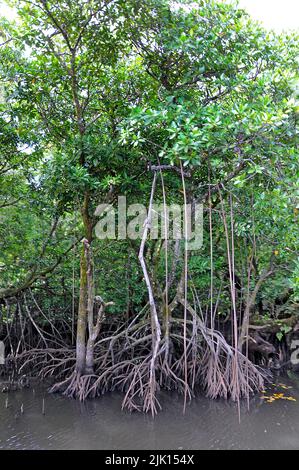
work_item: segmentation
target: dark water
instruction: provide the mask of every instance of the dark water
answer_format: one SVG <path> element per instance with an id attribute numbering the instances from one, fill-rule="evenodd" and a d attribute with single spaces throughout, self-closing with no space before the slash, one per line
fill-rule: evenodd
<path id="1" fill-rule="evenodd" d="M 0 393 L 0 449 L 148 449 L 153 450 L 168 449 L 299 449 L 299 377 L 292 380 L 287 377 L 280 377 L 275 380 L 275 385 L 270 385 L 266 396 L 271 396 L 275 393 L 282 393 L 297 400 L 293 401 L 278 399 L 268 403 L 259 396 L 251 400 L 249 412 L 245 403 L 241 407 L 241 422 L 239 423 L 236 405 L 220 401 L 212 401 L 202 397 L 195 398 L 187 409 L 185 415 L 182 414 L 182 399 L 172 394 L 163 395 L 163 410 L 154 420 L 149 416 L 135 413 L 131 414 L 120 411 L 121 395 L 111 394 L 95 400 L 91 400 L 83 404 L 73 400 L 69 400 L 57 395 L 48 395 L 41 387 L 8 393 Z M 43 397 L 45 397 L 45 415 L 41 414 Z M 24 411 L 22 415 L 21 410 L 22 403 Z"/>

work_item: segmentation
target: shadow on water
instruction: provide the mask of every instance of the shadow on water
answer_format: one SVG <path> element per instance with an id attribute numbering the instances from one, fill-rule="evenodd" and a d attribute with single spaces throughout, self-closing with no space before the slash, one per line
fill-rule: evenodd
<path id="1" fill-rule="evenodd" d="M 174 449 L 299 449 L 299 389 L 298 382 L 285 377 L 279 377 L 269 387 L 266 396 L 281 392 L 298 400 L 294 401 L 279 399 L 269 403 L 260 396 L 252 398 L 249 411 L 245 402 L 241 406 L 241 422 L 239 423 L 236 405 L 222 400 L 213 401 L 202 397 L 195 398 L 187 408 L 184 416 L 182 412 L 182 398 L 174 394 L 163 394 L 162 398 L 163 410 L 156 418 L 146 415 L 135 413 L 131 414 L 121 411 L 121 395 L 115 393 L 106 395 L 101 398 L 80 403 L 78 401 L 66 399 L 58 395 L 49 395 L 41 386 L 0 395 L 0 449 L 137 449 L 149 449 L 153 450 Z M 43 416 L 43 397 L 45 412 Z M 282 385 L 293 388 L 281 388 Z"/>

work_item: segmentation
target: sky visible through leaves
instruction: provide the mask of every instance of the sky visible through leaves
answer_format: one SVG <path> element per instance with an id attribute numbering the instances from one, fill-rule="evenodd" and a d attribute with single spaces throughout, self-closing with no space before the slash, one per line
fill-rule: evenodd
<path id="1" fill-rule="evenodd" d="M 255 19 L 262 22 L 264 26 L 270 29 L 273 29 L 278 32 L 288 29 L 299 29 L 299 4 L 298 0 L 239 0 L 239 4 L 242 8 L 246 9 L 251 16 Z M 5 16 L 10 19 L 14 18 L 15 16 L 13 9 L 8 6 L 5 1 L 0 0 L 0 16 Z M 235 0 L 223 0 L 227 2 L 235 2 Z"/>

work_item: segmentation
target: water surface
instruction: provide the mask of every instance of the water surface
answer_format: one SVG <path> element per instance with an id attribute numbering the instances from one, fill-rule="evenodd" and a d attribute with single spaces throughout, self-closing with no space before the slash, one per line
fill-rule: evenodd
<path id="1" fill-rule="evenodd" d="M 241 407 L 241 422 L 239 423 L 237 405 L 220 400 L 214 401 L 201 397 L 195 398 L 187 408 L 184 416 L 182 412 L 182 398 L 172 394 L 164 394 L 162 398 L 163 410 L 156 418 L 146 415 L 121 411 L 121 395 L 115 393 L 82 403 L 64 398 L 58 395 L 50 395 L 40 386 L 6 394 L 0 392 L 0 449 L 109 449 L 113 450 L 136 449 L 162 450 L 181 449 L 299 449 L 299 381 L 279 376 L 265 396 L 271 396 L 275 393 L 282 393 L 297 400 L 293 401 L 278 399 L 269 403 L 259 396 L 251 400 L 250 409 L 243 403 Z M 43 396 L 45 400 L 45 415 L 42 414 Z M 20 412 L 23 404 L 23 414 Z"/>

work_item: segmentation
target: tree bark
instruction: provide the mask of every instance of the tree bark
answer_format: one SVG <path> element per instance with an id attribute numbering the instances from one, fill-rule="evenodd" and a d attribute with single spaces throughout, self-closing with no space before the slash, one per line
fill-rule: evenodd
<path id="1" fill-rule="evenodd" d="M 79 304 L 77 326 L 76 353 L 76 371 L 81 375 L 85 372 L 86 357 L 86 337 L 87 315 L 87 269 L 86 250 L 85 245 L 88 240 L 84 239 L 83 244 L 81 255 L 80 264 L 80 287 Z"/>
<path id="2" fill-rule="evenodd" d="M 83 244 L 80 261 L 80 286 L 79 303 L 77 325 L 76 354 L 76 370 L 80 375 L 85 372 L 86 360 L 86 333 L 88 309 L 88 253 L 89 247 L 92 241 L 92 227 L 93 229 L 92 221 L 89 215 L 89 194 L 85 193 L 84 199 L 81 211 L 85 234 L 85 238 L 83 240 Z"/>
<path id="3" fill-rule="evenodd" d="M 274 257 L 272 253 L 269 264 L 269 267 L 264 270 L 260 276 L 251 294 L 248 292 L 246 305 L 243 318 L 240 335 L 239 337 L 238 346 L 239 350 L 241 351 L 244 343 L 248 335 L 248 330 L 252 308 L 253 308 L 255 303 L 256 297 L 263 283 L 267 278 L 273 274 L 274 270 L 273 263 Z"/>
<path id="4" fill-rule="evenodd" d="M 94 374 L 94 346 L 104 319 L 105 309 L 108 305 L 112 305 L 113 301 L 105 303 L 100 296 L 95 296 L 93 274 L 93 260 L 90 242 L 85 238 L 83 241 L 83 248 L 81 258 L 80 296 L 78 317 L 77 332 L 76 355 L 76 370 L 79 375 L 87 375 Z M 94 324 L 94 310 L 96 306 L 98 310 L 96 322 Z"/>

